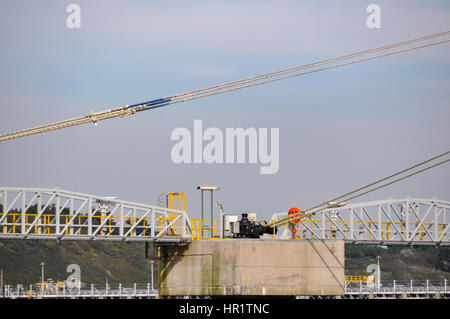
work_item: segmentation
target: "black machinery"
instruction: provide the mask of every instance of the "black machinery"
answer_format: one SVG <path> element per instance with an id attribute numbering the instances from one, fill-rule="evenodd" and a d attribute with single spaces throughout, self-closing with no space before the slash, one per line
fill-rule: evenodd
<path id="1" fill-rule="evenodd" d="M 258 238 L 264 234 L 272 234 L 276 233 L 276 228 L 268 227 L 265 226 L 259 222 L 252 221 L 248 219 L 248 213 L 243 213 L 240 221 L 233 223 L 232 231 L 235 238 Z"/>

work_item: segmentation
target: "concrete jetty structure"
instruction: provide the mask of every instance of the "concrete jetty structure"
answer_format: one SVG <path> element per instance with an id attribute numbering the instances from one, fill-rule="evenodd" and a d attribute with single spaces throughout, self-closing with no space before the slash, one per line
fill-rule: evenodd
<path id="1" fill-rule="evenodd" d="M 339 240 L 333 241 L 309 240 L 302 241 L 280 240 L 245 239 L 225 239 L 223 240 L 196 240 L 185 246 L 162 246 L 160 258 L 160 295 L 165 296 L 231 296 L 273 295 L 295 296 L 302 295 L 344 295 L 344 241 Z"/>

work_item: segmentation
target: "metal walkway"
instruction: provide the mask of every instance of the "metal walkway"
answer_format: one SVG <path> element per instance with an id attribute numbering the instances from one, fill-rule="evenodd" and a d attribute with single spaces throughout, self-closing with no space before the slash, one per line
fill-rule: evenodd
<path id="1" fill-rule="evenodd" d="M 295 234 L 293 238 L 300 240 L 305 239 L 318 239 L 322 240 L 339 239 L 352 244 L 377 244 L 382 245 L 387 244 L 392 245 L 396 244 L 419 245 L 450 245 L 450 232 L 449 228 L 450 216 L 450 202 L 434 199 L 403 198 L 405 199 L 392 199 L 351 204 L 340 207 L 327 209 L 317 213 L 312 219 L 302 219 L 295 226 Z M 287 213 L 275 213 L 273 217 L 286 217 Z"/>
<path id="2" fill-rule="evenodd" d="M 119 200 L 118 199 L 79 193 L 57 189 L 0 187 L 0 239 L 32 239 L 77 240 L 128 241 L 153 241 L 159 244 L 181 244 L 197 239 L 208 239 L 219 238 L 220 222 L 189 218 L 186 212 L 167 208 Z M 303 219 L 293 226 L 296 232 L 290 238 L 297 240 L 343 240 L 347 243 L 393 245 L 397 244 L 418 245 L 450 245 L 450 202 L 434 199 L 403 198 L 405 199 L 392 199 L 351 204 L 336 208 L 330 208 L 317 213 L 313 218 Z M 287 212 L 272 215 L 279 218 L 287 216 Z M 202 237 L 203 230 L 209 237 Z"/>
<path id="3" fill-rule="evenodd" d="M 116 241 L 154 241 L 160 243 L 180 243 L 189 241 L 192 237 L 190 222 L 186 212 L 155 206 L 119 200 L 111 198 L 79 193 L 58 189 L 0 187 L 0 239 L 41 239 L 64 240 L 93 240 Z"/>

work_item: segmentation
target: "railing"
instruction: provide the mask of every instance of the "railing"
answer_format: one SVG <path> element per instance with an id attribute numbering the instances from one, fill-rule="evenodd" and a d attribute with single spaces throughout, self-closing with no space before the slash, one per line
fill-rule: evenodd
<path id="1" fill-rule="evenodd" d="M 329 208 L 315 214 L 313 218 L 301 219 L 298 223 L 290 226 L 296 231 L 292 233 L 292 239 L 318 239 L 322 240 L 337 239 L 343 240 L 349 243 L 384 244 L 384 243 L 397 244 L 424 245 L 450 245 L 450 202 L 434 199 L 426 199 L 407 198 L 403 199 L 392 199 L 345 205 L 344 207 Z M 287 217 L 287 212 L 273 214 L 278 218 Z"/>
<path id="2" fill-rule="evenodd" d="M 149 283 L 145 284 L 121 284 L 109 285 L 91 284 L 65 285 L 59 286 L 55 285 L 45 286 L 45 289 L 36 284 L 27 286 L 21 285 L 5 285 L 2 290 L 0 288 L 0 298 L 10 298 L 14 299 L 23 298 L 34 299 L 57 298 L 153 298 L 157 298 L 158 294 L 158 290 Z M 366 298 L 370 295 L 379 298 L 397 298 L 402 296 L 408 298 L 437 298 L 450 298 L 450 287 L 448 287 L 448 281 L 445 279 L 440 281 L 436 280 L 382 281 L 380 286 L 363 281 L 357 282 L 345 281 L 344 297 L 361 298 Z"/>
<path id="3" fill-rule="evenodd" d="M 192 230 L 191 228 L 192 234 L 192 239 L 218 239 L 220 236 L 220 220 L 207 220 L 198 218 L 190 219 Z"/>
<path id="4" fill-rule="evenodd" d="M 84 284 L 76 285 L 64 285 L 60 287 L 55 286 L 42 289 L 36 284 L 27 286 L 19 285 L 5 285 L 3 291 L 0 291 L 0 298 L 4 298 L 17 299 L 21 298 L 34 299 L 57 298 L 140 298 L 156 298 L 158 294 L 156 289 L 149 283 L 145 284 L 128 284 L 106 285 L 92 284 L 88 285 Z"/>
<path id="5" fill-rule="evenodd" d="M 444 297 L 450 295 L 450 287 L 448 287 L 448 282 L 445 278 L 444 280 L 416 280 L 402 281 L 398 280 L 388 281 L 382 281 L 378 287 L 376 283 L 370 283 L 362 281 L 355 282 L 345 281 L 345 295 L 367 295 L 371 294 L 376 295 L 413 295 L 422 296 L 440 294 Z"/>
<path id="6" fill-rule="evenodd" d="M 405 230 L 407 227 L 405 222 L 383 222 L 379 223 L 374 221 L 358 221 L 325 219 L 324 221 L 320 219 L 305 219 L 295 227 L 296 231 L 293 239 L 321 239 L 322 236 L 318 235 L 318 231 L 325 234 L 326 239 L 342 239 L 339 233 L 349 231 L 352 223 L 358 235 L 358 240 L 366 241 L 379 240 L 378 237 L 372 233 L 377 230 L 378 225 L 381 225 L 380 230 L 381 241 L 389 241 L 393 240 L 393 237 L 399 234 L 401 237 L 405 238 L 406 234 Z M 415 228 L 420 227 L 416 233 L 414 238 L 409 237 L 414 241 L 424 241 L 426 233 L 425 231 L 425 227 L 430 228 L 435 224 L 431 222 L 420 223 L 418 222 L 411 222 L 407 224 L 411 228 Z M 442 239 L 445 230 L 447 234 L 448 223 L 438 223 L 438 237 Z M 319 225 L 323 223 L 325 227 L 323 232 Z M 314 231 L 316 227 L 316 232 Z M 396 231 L 397 228 L 399 232 Z"/>
<path id="7" fill-rule="evenodd" d="M 103 197 L 66 191 L 58 189 L 40 189 L 0 188 L 0 238 L 27 239 L 89 240 L 139 240 L 148 241 L 152 240 L 172 242 L 188 241 L 192 238 L 190 221 L 186 212 L 167 208 L 119 200 L 112 198 Z"/>
<path id="8" fill-rule="evenodd" d="M 369 277 L 370 276 L 354 275 L 349 275 L 345 277 L 345 281 L 348 282 L 367 282 Z"/>
<path id="9" fill-rule="evenodd" d="M 60 189 L 22 188 L 10 188 L 2 187 L 0 191 L 0 238 L 71 240 L 114 240 L 155 241 L 173 243 L 187 242 L 193 239 L 219 239 L 220 221 L 214 220 L 190 219 L 185 212 L 167 208 L 119 200 L 111 198 L 65 191 Z M 391 199 L 347 205 L 336 208 L 329 208 L 320 212 L 308 219 L 302 219 L 296 224 L 289 225 L 293 231 L 290 238 L 297 240 L 343 240 L 348 243 L 380 244 L 441 245 L 450 245 L 450 202 L 433 199 L 421 199 L 407 198 L 395 200 Z M 273 215 L 277 217 L 286 217 L 287 211 Z M 278 232 L 283 232 L 279 227 Z"/>

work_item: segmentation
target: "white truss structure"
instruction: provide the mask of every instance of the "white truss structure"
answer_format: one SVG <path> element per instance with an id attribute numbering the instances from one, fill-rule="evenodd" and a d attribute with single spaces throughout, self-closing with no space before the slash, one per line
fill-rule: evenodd
<path id="1" fill-rule="evenodd" d="M 193 228 L 186 212 L 167 208 L 125 201 L 112 198 L 73 192 L 60 189 L 0 187 L 0 239 L 32 239 L 77 240 L 132 241 L 153 241 L 159 244 L 185 243 L 192 239 Z M 405 199 L 391 199 L 359 203 L 325 209 L 308 219 L 301 219 L 296 225 L 296 239 L 343 240 L 347 243 L 360 244 L 450 245 L 450 202 L 434 199 L 403 198 Z M 284 217 L 288 214 L 284 212 L 273 215 L 278 218 Z"/>
<path id="2" fill-rule="evenodd" d="M 360 244 L 380 244 L 439 245 L 450 245 L 450 202 L 434 199 L 406 198 L 402 199 L 391 199 L 351 204 L 341 207 L 329 208 L 317 213 L 313 217 L 302 219 L 296 224 L 296 235 L 298 239 L 319 239 L 323 240 L 336 239 L 343 240 L 347 243 Z M 278 218 L 286 217 L 288 213 L 277 213 L 272 216 Z"/>
<path id="3" fill-rule="evenodd" d="M 92 240 L 115 241 L 154 241 L 160 243 L 175 243 L 186 242 L 191 239 L 191 224 L 186 212 L 167 208 L 125 201 L 112 198 L 74 192 L 60 189 L 0 187 L 0 239 L 40 239 L 63 240 Z"/>

